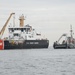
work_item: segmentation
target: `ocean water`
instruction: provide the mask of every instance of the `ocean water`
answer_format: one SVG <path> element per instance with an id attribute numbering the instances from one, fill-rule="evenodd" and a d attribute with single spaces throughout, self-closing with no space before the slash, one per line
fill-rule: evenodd
<path id="1" fill-rule="evenodd" d="M 49 48 L 47 49 L 27 49 L 19 50 L 21 49 L 17 50 L 6 50 L 0 51 L 0 75 L 75 75 L 75 49 L 57 49 Z"/>

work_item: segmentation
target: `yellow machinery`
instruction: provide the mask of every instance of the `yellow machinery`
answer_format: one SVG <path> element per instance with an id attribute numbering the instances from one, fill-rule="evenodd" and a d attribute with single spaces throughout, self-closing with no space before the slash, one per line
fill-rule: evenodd
<path id="1" fill-rule="evenodd" d="M 12 15 L 16 14 L 15 13 L 11 13 L 9 17 L 3 27 L 0 32 L 0 40 L 3 35 L 6 27 Z"/>

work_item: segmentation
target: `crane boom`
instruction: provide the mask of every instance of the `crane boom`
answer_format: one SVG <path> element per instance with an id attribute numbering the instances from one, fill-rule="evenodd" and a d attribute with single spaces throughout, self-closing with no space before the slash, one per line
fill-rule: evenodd
<path id="1" fill-rule="evenodd" d="M 3 27 L 0 32 L 0 40 L 3 35 L 6 27 L 12 15 L 16 14 L 15 13 L 11 13 L 9 17 Z"/>

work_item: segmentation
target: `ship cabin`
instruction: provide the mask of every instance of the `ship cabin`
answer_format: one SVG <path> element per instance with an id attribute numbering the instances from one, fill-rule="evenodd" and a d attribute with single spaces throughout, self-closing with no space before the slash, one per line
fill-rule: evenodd
<path id="1" fill-rule="evenodd" d="M 9 34 L 9 40 L 34 40 L 37 39 L 35 40 L 41 39 L 41 34 L 36 32 L 35 29 L 31 28 L 33 27 L 31 26 L 28 24 L 23 27 L 10 27 L 8 28 Z"/>
<path id="2" fill-rule="evenodd" d="M 27 35 L 31 34 L 30 37 L 33 37 L 31 33 L 35 32 L 34 31 L 33 29 L 32 31 L 32 26 L 28 25 L 24 26 L 26 27 L 10 27 L 8 28 L 9 32 L 9 39 L 16 39 L 14 40 L 22 39 L 26 39 L 27 37 Z"/>
<path id="3" fill-rule="evenodd" d="M 31 28 L 33 27 L 28 24 L 24 26 L 24 19 L 25 21 L 23 14 L 22 17 L 21 15 L 19 19 L 20 21 L 19 27 L 12 26 L 14 27 L 9 26 L 8 30 L 9 32 L 9 40 L 38 40 L 45 39 L 47 38 L 42 38 L 41 34 L 36 32 L 35 29 Z"/>

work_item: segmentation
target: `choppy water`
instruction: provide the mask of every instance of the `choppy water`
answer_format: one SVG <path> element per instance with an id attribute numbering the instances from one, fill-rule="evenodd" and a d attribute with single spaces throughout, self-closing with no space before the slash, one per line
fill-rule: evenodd
<path id="1" fill-rule="evenodd" d="M 59 48 L 59 50 L 55 50 L 51 48 L 47 48 L 49 49 L 35 49 L 19 50 L 8 50 L 0 51 L 0 75 L 75 75 L 75 49 L 64 49 L 60 50 Z"/>

